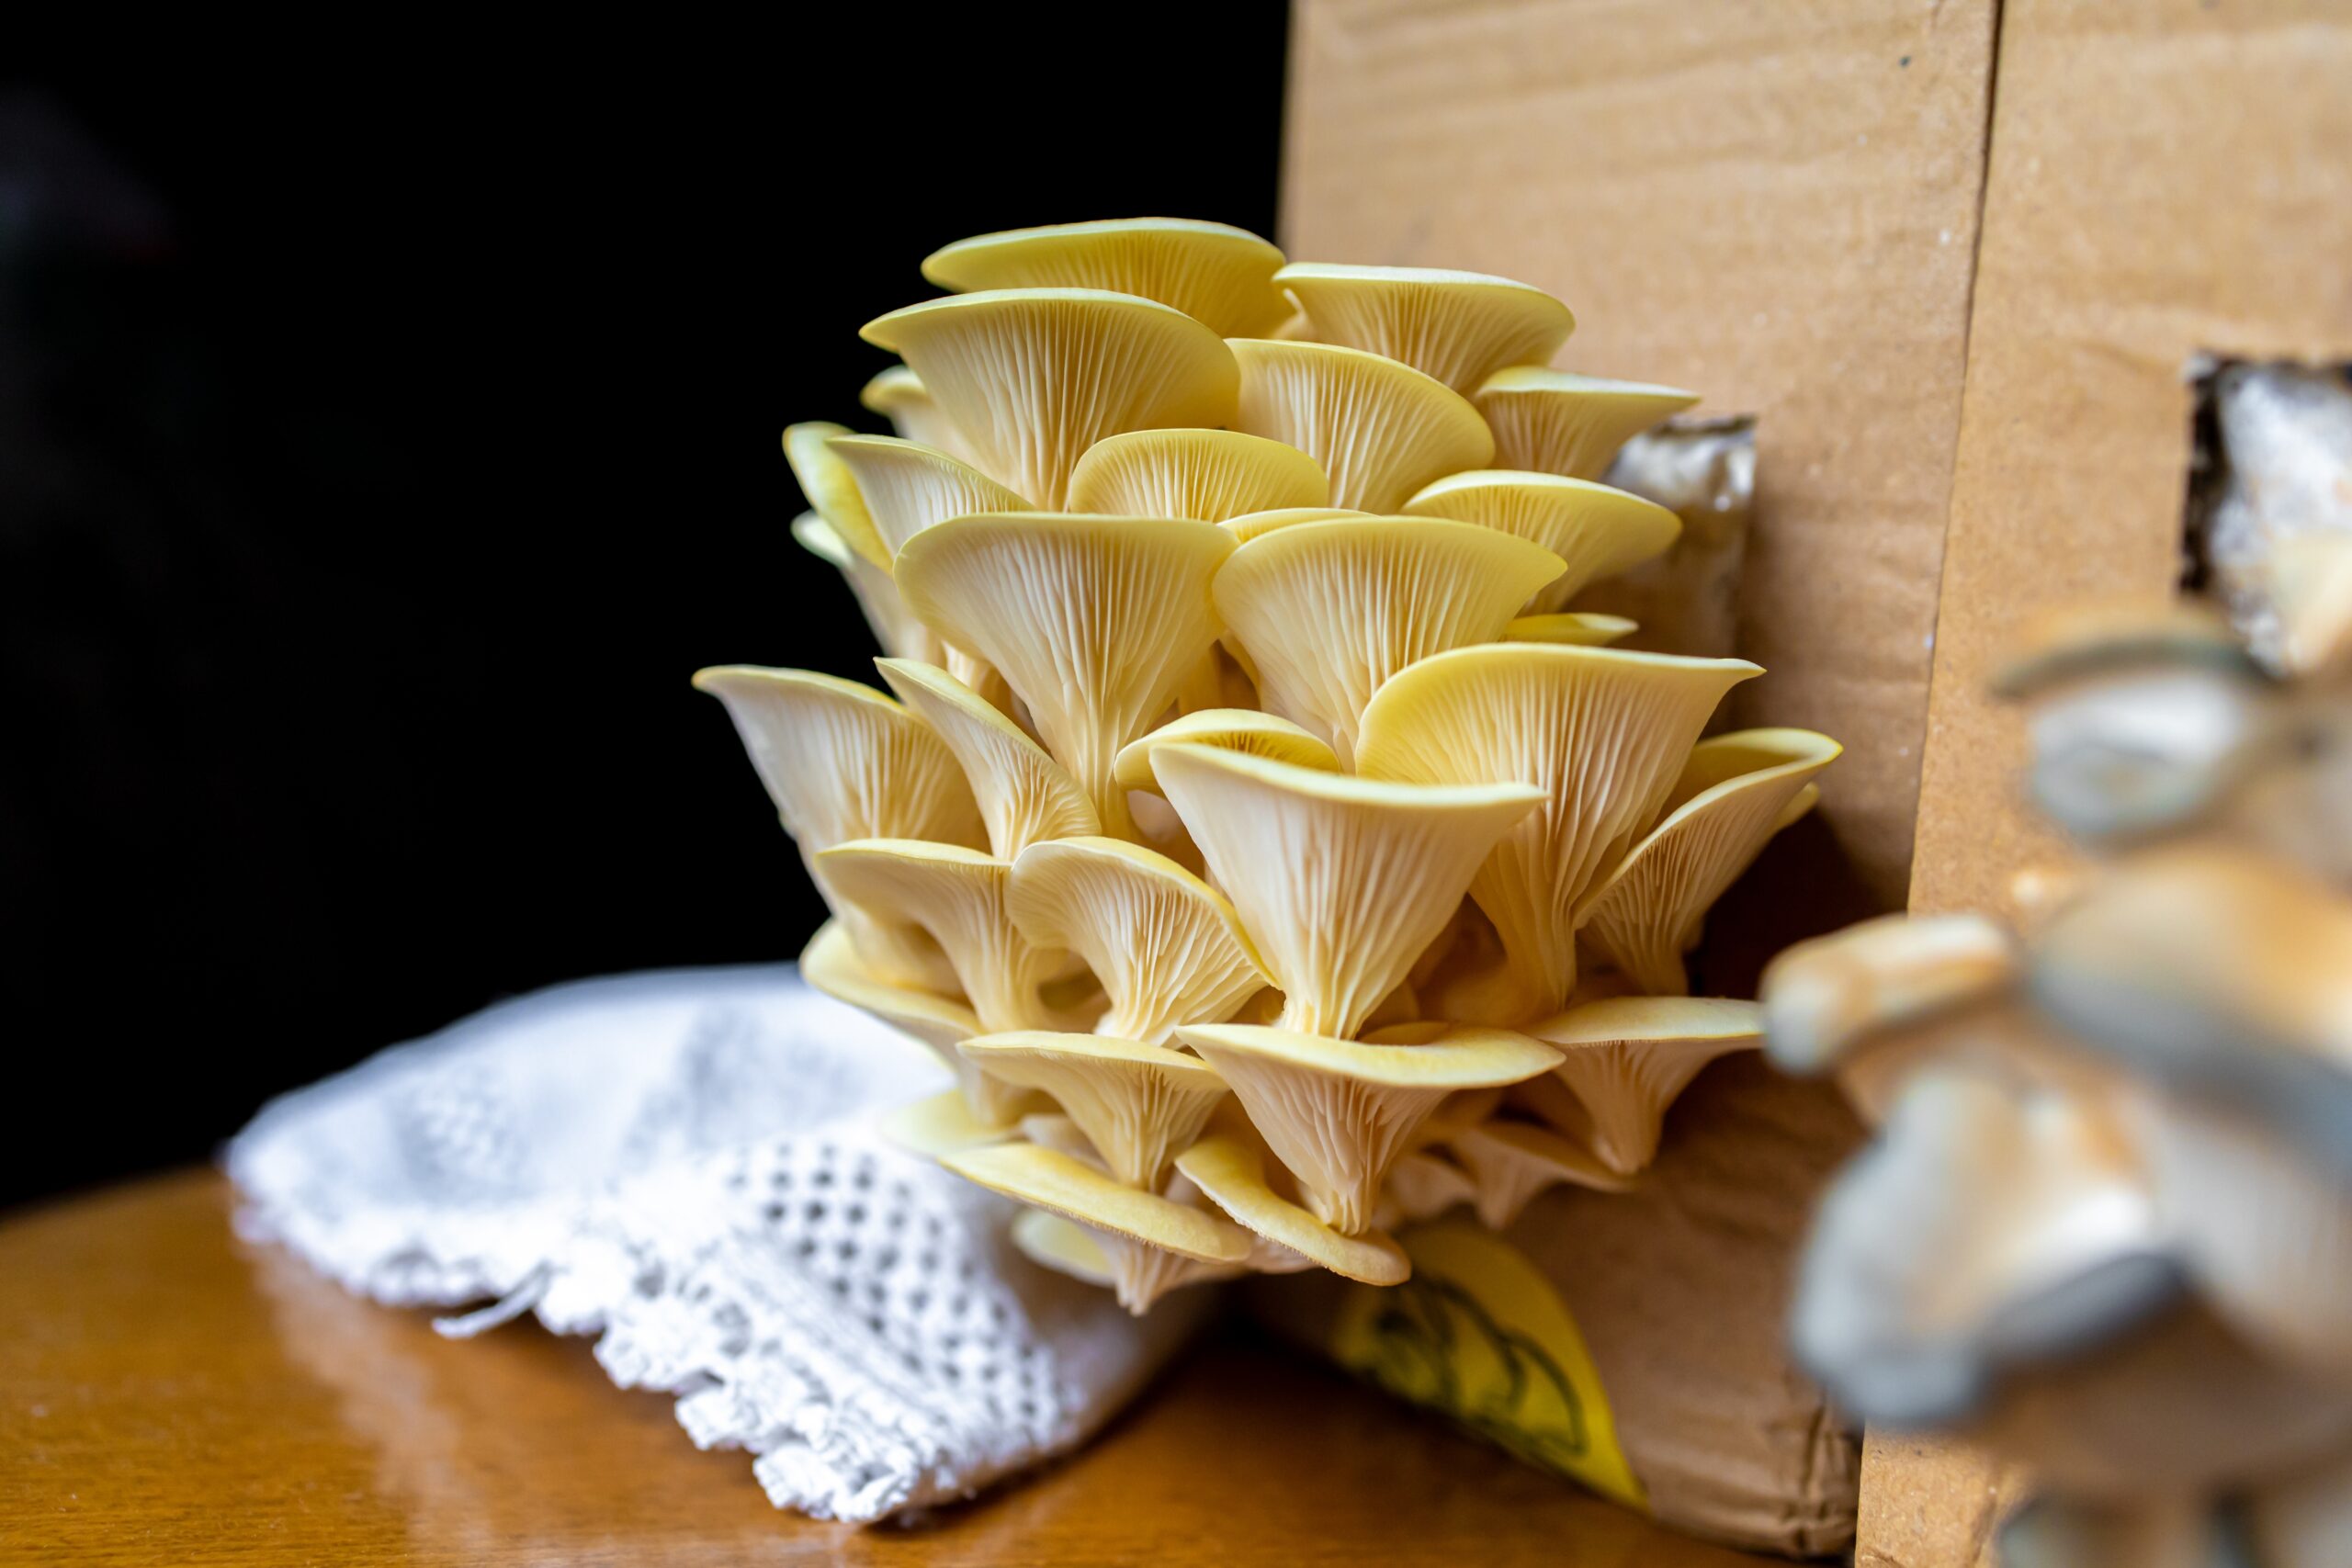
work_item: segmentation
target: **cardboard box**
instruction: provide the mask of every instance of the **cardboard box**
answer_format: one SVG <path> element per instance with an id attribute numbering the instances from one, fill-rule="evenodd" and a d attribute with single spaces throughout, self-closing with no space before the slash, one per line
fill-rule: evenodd
<path id="1" fill-rule="evenodd" d="M 1433 6 L 1353 0 L 1297 0 L 1282 238 L 1295 257 L 1471 267 L 1521 277 L 1559 293 L 1580 317 L 1561 365 L 1699 389 L 1712 410 L 1758 414 L 1758 510 L 1741 619 L 1742 650 L 1770 671 L 1735 698 L 1737 722 L 1802 724 L 1844 739 L 1815 836 L 1769 856 L 1719 913 L 1719 923 L 1793 939 L 1878 908 L 2003 908 L 2013 872 L 2065 855 L 2017 806 L 2017 721 L 1984 694 L 1987 671 L 2024 615 L 2063 599 L 2167 592 L 2177 575 L 2190 427 L 2182 366 L 2194 353 L 2343 359 L 2352 344 L 2352 9 L 2328 0 L 1540 0 Z M 1862 1463 L 1859 1564 L 1962 1568 L 1988 1561 L 1993 1528 L 2022 1480 L 1949 1445 L 1873 1438 Z M 1753 964 L 1715 963 L 1710 983 L 1733 990 Z"/>

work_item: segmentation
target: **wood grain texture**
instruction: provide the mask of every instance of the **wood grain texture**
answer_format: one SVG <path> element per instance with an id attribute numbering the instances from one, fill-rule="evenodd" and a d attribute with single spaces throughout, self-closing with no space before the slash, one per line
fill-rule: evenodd
<path id="1" fill-rule="evenodd" d="M 740 1453 L 697 1453 L 678 1428 L 665 1397 L 615 1390 L 586 1347 L 518 1324 L 471 1342 L 438 1338 L 423 1314 L 381 1309 L 348 1295 L 277 1251 L 232 1240 L 225 1186 L 211 1173 L 186 1173 L 36 1211 L 0 1223 L 0 1562 L 92 1564 L 583 1565 L 792 1563 L 1282 1564 L 1423 1561 L 1588 1568 L 1724 1568 L 1763 1561 L 1676 1537 L 1323 1371 L 1238 1337 L 1218 1337 L 1188 1357 L 1088 1451 L 1028 1481 L 910 1528 L 825 1526 L 773 1510 Z"/>

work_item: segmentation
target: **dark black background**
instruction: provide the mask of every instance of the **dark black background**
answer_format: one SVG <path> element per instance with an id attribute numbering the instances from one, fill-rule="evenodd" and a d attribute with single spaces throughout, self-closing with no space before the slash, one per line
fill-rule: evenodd
<path id="1" fill-rule="evenodd" d="M 1214 218 L 1272 232 L 1284 8 L 1247 2 L 1144 38 L 1059 32 L 1037 12 L 967 31 L 880 7 L 780 38 L 592 43 L 557 65 L 528 43 L 446 39 L 313 58 L 305 40 L 130 73 L 105 58 L 0 63 L 0 1203 L 206 1156 L 266 1098 L 503 996 L 567 977 L 641 966 L 789 957 L 821 916 L 718 705 L 686 685 L 697 665 L 740 660 L 869 675 L 870 643 L 840 581 L 786 536 L 797 499 L 775 437 L 795 418 L 878 427 L 854 393 L 887 359 L 855 337 L 863 321 L 928 293 L 916 263 L 944 241 L 1000 227 L 1150 212 Z"/>

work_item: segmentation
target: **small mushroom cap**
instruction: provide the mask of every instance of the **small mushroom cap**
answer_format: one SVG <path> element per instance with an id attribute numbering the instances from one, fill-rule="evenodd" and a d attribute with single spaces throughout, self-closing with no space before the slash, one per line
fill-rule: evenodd
<path id="1" fill-rule="evenodd" d="M 1015 1032 L 979 1036 L 961 1042 L 961 1052 L 996 1079 L 1044 1091 L 1062 1106 L 1105 1163 L 1108 1173 L 1131 1186 L 1157 1191 L 1170 1157 L 1196 1139 L 1227 1086 L 1211 1067 L 1182 1054 L 1138 1041 L 1088 1034 Z"/>
<path id="2" fill-rule="evenodd" d="M 1279 1196 L 1269 1184 L 1260 1153 L 1245 1141 L 1227 1134 L 1214 1134 L 1196 1143 L 1177 1158 L 1178 1169 L 1227 1215 L 1260 1236 L 1344 1277 L 1381 1287 L 1402 1283 L 1411 1273 L 1410 1261 L 1392 1238 L 1376 1230 L 1344 1236 L 1306 1209 Z"/>
<path id="3" fill-rule="evenodd" d="M 860 403 L 868 411 L 888 419 L 898 435 L 959 457 L 967 456 L 959 434 L 922 384 L 921 378 L 910 367 L 895 364 L 874 376 L 860 391 Z"/>
<path id="4" fill-rule="evenodd" d="M 1062 507 L 1068 478 L 1083 452 L 1107 435 L 1142 428 L 1224 426 L 1233 419 L 1238 383 L 1234 357 L 1218 335 L 1182 311 L 1137 296 L 1081 288 L 1021 288 L 947 296 L 900 309 L 868 322 L 861 333 L 869 342 L 904 355 L 960 434 L 976 465 L 1006 487 L 1050 509 Z"/>
<path id="5" fill-rule="evenodd" d="M 1151 517 L 1176 517 L 1215 523 L 1269 510 L 1325 507 L 1329 485 L 1312 457 L 1283 443 L 1231 430 L 1159 429 L 1131 432 L 1106 437 L 1085 452 L 1071 474 L 1067 504 L 1070 511 Z"/>
<path id="6" fill-rule="evenodd" d="M 1571 646 L 1600 647 L 1611 645 L 1639 630 L 1638 623 L 1625 617 L 1594 613 L 1558 613 L 1518 616 L 1506 625 L 1501 641 L 1544 643 Z"/>
<path id="7" fill-rule="evenodd" d="M 2172 666 L 2215 670 L 2259 680 L 2260 670 L 2219 612 L 2188 600 L 2151 604 L 2142 600 L 2069 605 L 2042 614 L 2027 623 L 2014 652 L 1995 676 L 1995 691 L 2007 697 L 2027 697 L 2057 684 L 2123 671 Z"/>
<path id="8" fill-rule="evenodd" d="M 898 583 L 910 608 L 944 637 L 989 660 L 1026 705 L 1044 744 L 1091 798 L 1104 831 L 1133 837 L 1124 792 L 1112 782 L 1113 759 L 1164 713 L 1220 632 L 1208 585 L 1234 547 L 1230 536 L 1212 525 L 1185 521 L 1034 513 L 966 517 L 930 528 L 909 543 L 898 559 Z"/>
<path id="9" fill-rule="evenodd" d="M 1631 976 L 1639 989 L 1657 995 L 1680 995 L 1689 988 L 1682 955 L 1697 942 L 1704 915 L 1724 890 L 1744 873 L 1783 824 L 1799 795 L 1843 750 L 1837 741 L 1813 731 L 1794 729 L 1756 729 L 1718 736 L 1695 746 L 1669 797 L 1668 813 L 1586 899 L 1576 919 L 1585 939 Z"/>
<path id="10" fill-rule="evenodd" d="M 1026 1143 L 1006 1143 L 958 1152 L 943 1157 L 942 1165 L 983 1187 L 1103 1232 L 1136 1240 L 1199 1262 L 1235 1265 L 1245 1262 L 1252 1251 L 1250 1233 L 1215 1215 L 1151 1192 L 1136 1190 L 1067 1155 Z"/>
<path id="11" fill-rule="evenodd" d="M 1410 665 L 1381 687 L 1365 711 L 1355 759 L 1365 777 L 1432 784 L 1507 778 L 1538 788 L 1545 802 L 1504 837 L 1470 883 L 1470 895 L 1492 921 L 1504 947 L 1515 992 L 1510 1019 L 1544 1017 L 1563 1007 L 1576 980 L 1575 917 L 1581 900 L 1657 817 L 1709 716 L 1730 687 L 1761 671 L 1750 662 L 1557 645 L 1509 643 L 1457 649 Z"/>
<path id="12" fill-rule="evenodd" d="M 1529 1029 L 1531 1036 L 1559 1048 L 1563 1057 L 1551 1077 L 1569 1089 L 1585 1111 L 1584 1140 L 1607 1169 L 1627 1177 L 1646 1168 L 1656 1156 L 1667 1111 L 1703 1067 L 1723 1055 L 1759 1045 L 1760 1009 L 1753 1002 L 1665 996 L 1628 997 L 1589 1002 Z"/>
<path id="13" fill-rule="evenodd" d="M 1442 521 L 1377 517 L 1295 524 L 1261 536 L 1233 552 L 1213 583 L 1216 609 L 1247 652 L 1266 707 L 1327 739 L 1344 763 L 1351 754 L 1360 717 L 1375 691 L 1396 673 L 1432 655 L 1497 638 L 1526 599 L 1561 570 L 1558 558 L 1541 547 L 1497 530 Z"/>
<path id="14" fill-rule="evenodd" d="M 1156 775 L 1286 998 L 1283 1019 L 1289 1027 L 1340 1036 L 1351 1035 L 1406 976 L 1415 961 L 1446 924 L 1477 866 L 1498 838 L 1540 800 L 1538 791 L 1510 783 L 1438 787 L 1374 782 L 1195 744 L 1169 744 L 1152 752 Z"/>
<path id="15" fill-rule="evenodd" d="M 1534 1198 L 1553 1186 L 1566 1184 L 1604 1191 L 1628 1190 L 1631 1180 L 1605 1166 L 1591 1151 L 1552 1130 L 1498 1117 L 1455 1135 L 1445 1146 L 1468 1172 L 1476 1189 L 1475 1207 L 1481 1223 L 1497 1231 L 1508 1227 Z"/>
<path id="16" fill-rule="evenodd" d="M 1421 1046 L 1373 1044 L 1256 1025 L 1184 1025 L 1177 1035 L 1217 1069 L 1271 1150 L 1297 1179 L 1307 1206 L 1317 1218 L 1346 1235 L 1363 1232 L 1388 1168 L 1445 1096 L 1457 1089 L 1498 1086 L 1535 1076 L 1558 1062 L 1556 1051 L 1509 1031 L 1455 1028 Z"/>
<path id="17" fill-rule="evenodd" d="M 1055 1011 L 1041 992 L 1067 970 L 1067 953 L 1036 947 L 1021 935 L 1004 908 L 1011 864 L 976 851 L 956 846 L 899 839 L 869 839 L 832 846 L 816 856 L 817 869 L 843 897 L 919 925 L 937 941 L 984 1031 L 1056 1027 Z"/>
<path id="18" fill-rule="evenodd" d="M 890 561 L 914 535 L 939 523 L 965 514 L 1031 511 L 1030 502 L 956 457 L 928 446 L 895 437 L 851 434 L 830 436 L 824 445 L 852 476 Z"/>
<path id="19" fill-rule="evenodd" d="M 1102 1288 L 1112 1288 L 1115 1282 L 1113 1266 L 1092 1231 L 1058 1214 L 1043 1209 L 1024 1208 L 1014 1219 L 1009 1232 L 1015 1247 L 1032 1262 L 1053 1272 Z"/>
<path id="20" fill-rule="evenodd" d="M 1600 479 L 1625 442 L 1697 403 L 1698 395 L 1674 388 L 1600 378 L 1538 367 L 1513 367 L 1497 371 L 1478 388 L 1473 401 L 1494 433 L 1494 468 L 1546 472 L 1581 479 Z"/>
<path id="21" fill-rule="evenodd" d="M 1373 352 L 1408 364 L 1466 396 L 1495 371 L 1512 366 L 1549 362 L 1575 329 L 1569 308 L 1533 286 L 1478 273 L 1424 268 L 1292 263 L 1273 276 L 1305 311 L 1313 338 Z"/>
<path id="22" fill-rule="evenodd" d="M 845 547 L 887 572 L 891 553 L 875 525 L 854 474 L 831 447 L 831 439 L 852 434 L 846 427 L 829 422 L 809 422 L 788 426 L 781 438 L 786 460 L 810 508 L 825 519 Z"/>
<path id="23" fill-rule="evenodd" d="M 1683 524 L 1673 511 L 1649 499 L 1590 480 L 1544 472 L 1483 469 L 1448 475 L 1420 489 L 1401 508 L 1408 514 L 1471 523 L 1509 533 L 1548 549 L 1564 561 L 1564 572 L 1532 598 L 1530 611 L 1540 614 L 1557 610 L 1589 585 L 1663 555 L 1679 536 Z"/>
<path id="24" fill-rule="evenodd" d="M 1389 1168 L 1373 1220 L 1376 1229 L 1387 1229 L 1436 1217 L 1459 1205 L 1475 1203 L 1478 1190 L 1476 1182 L 1457 1165 L 1439 1154 L 1418 1150 L 1400 1156 Z"/>
<path id="25" fill-rule="evenodd" d="M 1183 219 L 1145 218 L 1035 227 L 981 235 L 951 243 L 924 259 L 922 274 L 938 287 L 957 290 L 1055 288 L 1102 289 L 1145 297 L 1191 315 L 1224 337 L 1264 332 L 1286 318 L 1291 309 L 1272 278 L 1284 260 L 1277 247 L 1248 231 L 1218 223 Z"/>
<path id="26" fill-rule="evenodd" d="M 1759 988 L 1766 1052 L 1784 1071 L 1810 1075 L 1842 1066 L 1864 1045 L 1939 1015 L 2005 995 L 2019 976 L 2019 957 L 2014 938 L 2003 926 L 1981 914 L 1964 913 L 1924 916 L 1888 915 L 1793 945 L 1778 955 L 1764 970 Z"/>
<path id="27" fill-rule="evenodd" d="M 1285 443 L 1312 456 L 1329 477 L 1330 505 L 1375 513 L 1393 512 L 1419 489 L 1443 474 L 1487 465 L 1493 454 L 1494 438 L 1472 404 L 1442 383 L 1392 358 L 1331 344 L 1235 338 L 1228 344 L 1240 367 L 1239 398 L 1231 427 Z"/>
<path id="28" fill-rule="evenodd" d="M 1223 520 L 1219 525 L 1232 535 L 1238 543 L 1247 543 L 1263 534 L 1295 523 L 1323 521 L 1372 516 L 1370 513 L 1328 506 L 1308 506 L 1275 509 L 1241 514 Z"/>
<path id="29" fill-rule="evenodd" d="M 1211 708 L 1182 716 L 1124 748 L 1115 758 L 1114 775 L 1118 785 L 1131 791 L 1159 789 L 1151 756 L 1159 746 L 1170 744 L 1198 744 L 1272 759 L 1319 771 L 1340 773 L 1340 761 L 1328 744 L 1287 719 L 1254 709 Z"/>
<path id="30" fill-rule="evenodd" d="M 1044 1102 L 1042 1095 L 1012 1086 L 997 1086 L 966 1063 L 964 1085 L 888 1109 L 876 1121 L 876 1128 L 890 1144 L 922 1159 L 934 1161 L 948 1153 L 1008 1140 L 1029 1108 Z M 983 1086 L 1001 1099 L 975 1109 L 974 1086 Z"/>
<path id="31" fill-rule="evenodd" d="M 1044 840 L 1094 835 L 1101 827 L 1091 800 L 1062 766 L 992 705 L 943 670 L 922 661 L 877 659 L 877 668 L 906 706 L 927 721 L 956 758 L 971 784 L 991 851 L 997 858 L 1011 861 L 1031 844 Z"/>
<path id="32" fill-rule="evenodd" d="M 1162 1045 L 1177 1023 L 1226 1020 L 1271 981 L 1229 901 L 1191 872 L 1156 851 L 1096 836 L 1036 843 L 1024 850 L 1013 868 L 1008 908 L 1013 919 L 1034 943 L 1079 953 L 1099 978 L 1112 1003 L 1096 1032 Z"/>
<path id="33" fill-rule="evenodd" d="M 846 573 L 853 555 L 835 530 L 816 511 L 808 510 L 797 514 L 790 524 L 790 531 L 796 542 L 811 554 Z"/>

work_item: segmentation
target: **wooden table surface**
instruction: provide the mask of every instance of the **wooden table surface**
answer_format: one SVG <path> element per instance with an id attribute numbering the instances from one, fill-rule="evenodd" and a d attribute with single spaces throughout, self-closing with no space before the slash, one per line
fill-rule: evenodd
<path id="1" fill-rule="evenodd" d="M 616 1390 L 593 1362 L 586 1344 L 516 1324 L 470 1342 L 440 1339 L 422 1314 L 382 1309 L 348 1295 L 275 1249 L 244 1246 L 228 1234 L 226 1186 L 211 1172 L 186 1172 L 51 1205 L 0 1221 L 0 1563 L 51 1564 L 662 1564 L 665 1568 L 776 1562 L 1238 1565 L 1414 1561 L 1601 1568 L 1724 1568 L 1763 1561 L 1680 1539 L 1234 1328 L 1192 1351 L 1088 1450 L 1034 1477 L 907 1528 L 822 1525 L 774 1510 L 752 1480 L 747 1455 L 695 1450 L 661 1395 Z"/>

